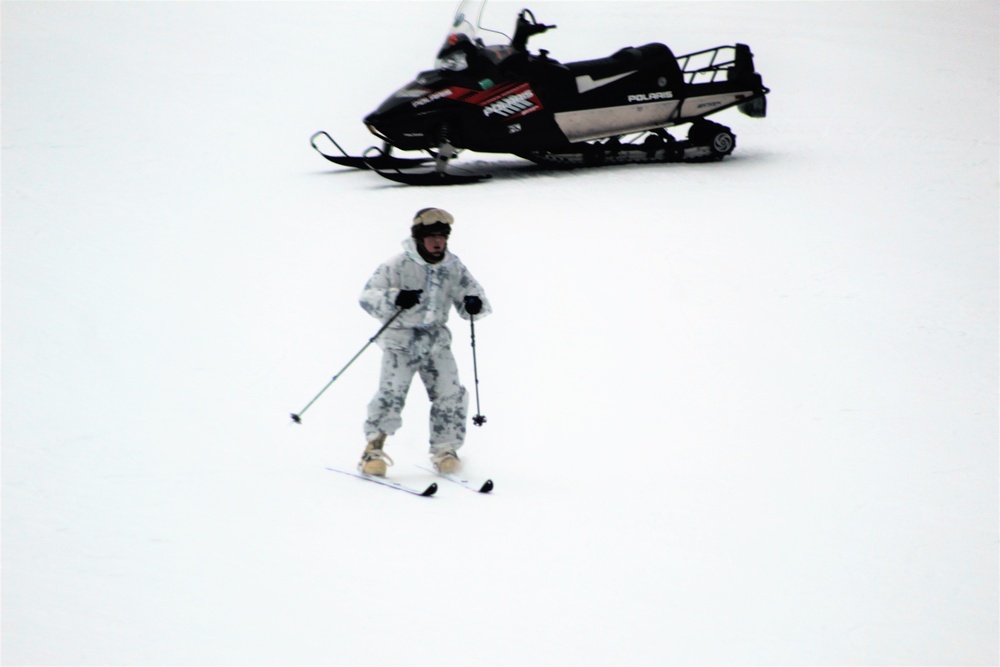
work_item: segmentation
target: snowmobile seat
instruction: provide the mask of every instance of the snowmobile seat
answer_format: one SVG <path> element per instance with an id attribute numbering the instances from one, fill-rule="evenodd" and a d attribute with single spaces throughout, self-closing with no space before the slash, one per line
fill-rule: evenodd
<path id="1" fill-rule="evenodd" d="M 538 56 L 530 56 L 525 52 L 516 52 L 504 58 L 498 65 L 499 77 L 509 76 L 517 78 L 522 77 L 536 80 L 535 86 L 552 87 L 572 86 L 572 76 L 567 66 L 555 59 L 549 57 L 548 52 L 543 49 Z"/>
<path id="2" fill-rule="evenodd" d="M 597 80 L 634 70 L 661 72 L 666 75 L 670 83 L 683 83 L 682 73 L 672 52 L 667 46 L 661 43 L 651 43 L 638 47 L 625 47 L 608 57 L 598 59 L 566 63 L 566 67 L 571 71 L 574 76 L 589 75 Z"/>

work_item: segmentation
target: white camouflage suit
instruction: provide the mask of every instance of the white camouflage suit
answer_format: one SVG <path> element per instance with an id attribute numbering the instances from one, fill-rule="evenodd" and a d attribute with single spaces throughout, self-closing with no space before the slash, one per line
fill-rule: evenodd
<path id="1" fill-rule="evenodd" d="M 450 347 L 452 336 L 446 324 L 452 305 L 463 319 L 470 319 L 462 300 L 469 295 L 479 296 L 483 303 L 482 310 L 475 317 L 477 321 L 492 311 L 483 290 L 458 257 L 448 251 L 440 262 L 431 265 L 419 255 L 414 238 L 403 241 L 404 252 L 381 265 L 366 283 L 360 298 L 361 307 L 384 324 L 399 310 L 394 301 L 401 290 L 423 290 L 418 305 L 403 311 L 376 341 L 383 351 L 379 389 L 369 404 L 364 429 L 368 442 L 381 433 L 394 434 L 402 424 L 401 415 L 414 374 L 419 373 L 432 404 L 430 412 L 430 450 L 432 455 L 443 451 L 459 449 L 464 442 L 469 398 L 465 387 L 461 385 L 455 360 Z"/>

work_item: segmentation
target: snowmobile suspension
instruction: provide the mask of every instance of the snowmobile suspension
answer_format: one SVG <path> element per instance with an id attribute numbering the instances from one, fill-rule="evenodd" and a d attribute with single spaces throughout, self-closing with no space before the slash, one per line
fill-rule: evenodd
<path id="1" fill-rule="evenodd" d="M 481 414 L 480 408 L 479 391 L 479 383 L 476 356 L 476 347 L 474 325 L 474 315 L 470 315 L 471 345 L 472 349 L 473 363 L 477 414 L 471 419 L 476 426 L 481 426 L 487 421 L 485 416 Z"/>
<path id="2" fill-rule="evenodd" d="M 291 418 L 294 423 L 301 424 L 301 415 L 305 413 L 320 397 L 361 355 L 390 325 L 405 309 L 399 308 L 396 312 L 368 341 L 347 363 L 323 388 L 304 408 L 297 413 L 291 413 Z"/>

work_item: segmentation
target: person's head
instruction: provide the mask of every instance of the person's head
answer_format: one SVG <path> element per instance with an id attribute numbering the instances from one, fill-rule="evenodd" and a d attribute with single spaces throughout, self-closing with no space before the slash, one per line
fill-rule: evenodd
<path id="1" fill-rule="evenodd" d="M 436 208 L 423 208 L 415 214 L 411 228 L 411 235 L 415 239 L 418 251 L 423 259 L 429 263 L 436 263 L 443 259 L 447 246 L 447 242 L 454 219 L 452 215 L 442 209 Z"/>

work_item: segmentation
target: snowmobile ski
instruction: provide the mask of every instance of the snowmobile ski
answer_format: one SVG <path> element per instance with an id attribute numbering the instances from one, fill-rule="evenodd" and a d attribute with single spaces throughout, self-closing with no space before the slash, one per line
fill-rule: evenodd
<path id="1" fill-rule="evenodd" d="M 438 171 L 430 171 L 416 172 L 399 169 L 389 171 L 382 168 L 373 166 L 372 170 L 382 177 L 392 181 L 408 185 L 423 186 L 455 185 L 475 183 L 492 178 L 487 174 L 480 175 L 466 174 L 460 174 Z"/>
<path id="2" fill-rule="evenodd" d="M 325 469 L 369 481 L 414 495 L 427 497 L 432 496 L 437 492 L 438 488 L 437 484 L 433 482 L 430 485 L 423 489 L 406 485 L 396 481 L 381 477 L 377 477 L 357 472 L 330 467 Z"/>
<path id="3" fill-rule="evenodd" d="M 476 482 L 470 481 L 467 477 L 460 475 L 442 473 L 429 467 L 418 465 L 417 468 L 443 478 L 471 491 L 482 493 L 488 493 L 492 491 L 494 487 L 494 483 L 490 478 L 482 482 Z"/>
<path id="4" fill-rule="evenodd" d="M 351 156 L 325 131 L 318 131 L 310 139 L 311 144 L 315 150 L 328 160 L 339 165 L 363 170 L 396 169 L 410 168 L 426 164 L 432 158 L 398 158 L 391 155 L 386 151 L 379 151 L 378 155 L 371 157 L 367 155 L 371 148 L 362 156 Z M 325 153 L 317 144 L 315 139 L 320 136 L 324 136 L 344 155 L 340 156 Z"/>

